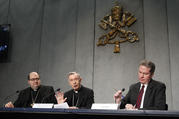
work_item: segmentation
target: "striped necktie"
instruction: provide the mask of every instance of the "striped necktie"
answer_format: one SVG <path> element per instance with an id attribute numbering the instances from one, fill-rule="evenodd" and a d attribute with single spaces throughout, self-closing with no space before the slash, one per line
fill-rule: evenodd
<path id="1" fill-rule="evenodd" d="M 140 106 L 143 94 L 145 85 L 144 84 L 139 92 L 136 104 L 136 108 L 140 108 Z"/>

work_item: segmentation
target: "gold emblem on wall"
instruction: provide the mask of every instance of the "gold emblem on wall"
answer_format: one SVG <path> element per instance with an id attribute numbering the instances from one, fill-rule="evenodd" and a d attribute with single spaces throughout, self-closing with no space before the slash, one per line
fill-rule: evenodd
<path id="1" fill-rule="evenodd" d="M 120 51 L 120 44 L 128 41 L 128 42 L 132 43 L 139 40 L 137 33 L 134 32 L 129 30 L 125 30 L 126 27 L 128 27 L 128 28 L 136 22 L 136 18 L 130 12 L 126 11 L 123 12 L 123 7 L 116 3 L 116 4 L 111 10 L 111 14 L 109 15 L 104 16 L 104 17 L 100 22 L 99 26 L 104 30 L 108 30 L 109 28 L 109 31 L 105 34 L 98 38 L 97 46 L 105 46 L 107 44 L 115 44 L 114 51 L 114 53 L 119 53 Z M 117 35 L 119 37 L 116 41 L 115 39 Z"/>

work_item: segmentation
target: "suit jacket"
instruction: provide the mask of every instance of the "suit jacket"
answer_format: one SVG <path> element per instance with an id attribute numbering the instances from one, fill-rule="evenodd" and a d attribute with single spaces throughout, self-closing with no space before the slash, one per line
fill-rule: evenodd
<path id="1" fill-rule="evenodd" d="M 35 103 L 57 103 L 55 96 L 54 97 L 55 93 L 53 87 L 49 86 L 47 86 L 41 85 L 38 90 L 40 92 L 36 95 L 38 95 L 35 101 Z M 29 87 L 21 91 L 20 92 L 17 99 L 14 103 L 14 106 L 17 107 L 22 107 L 26 108 L 27 107 L 31 107 L 32 101 L 32 91 L 31 87 Z"/>
<path id="2" fill-rule="evenodd" d="M 74 101 L 73 103 L 74 98 L 73 100 L 74 96 L 74 90 L 72 89 L 68 91 L 64 94 L 64 98 L 68 97 L 67 98 L 66 102 L 67 102 L 69 106 L 75 106 L 79 108 L 83 108 L 90 109 L 92 105 L 94 102 L 94 93 L 92 89 L 87 88 L 83 86 L 81 86 L 80 90 L 78 92 L 78 98 L 77 105 L 73 105 Z"/>
<path id="3" fill-rule="evenodd" d="M 165 92 L 166 88 L 165 84 L 162 83 L 158 81 L 156 81 L 152 79 L 151 79 L 147 87 L 145 95 L 144 100 L 143 108 L 141 109 L 152 110 L 165 110 L 166 108 L 166 94 Z M 126 96 L 122 99 L 120 107 L 121 109 L 125 108 L 126 103 L 127 104 L 130 104 L 135 105 L 137 100 L 138 95 L 140 88 L 140 82 L 139 82 L 137 83 L 136 83 L 130 86 L 129 91 Z"/>

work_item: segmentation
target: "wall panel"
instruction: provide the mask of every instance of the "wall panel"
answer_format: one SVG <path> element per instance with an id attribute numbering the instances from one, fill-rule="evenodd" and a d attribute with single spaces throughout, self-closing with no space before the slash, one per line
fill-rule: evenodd
<path id="1" fill-rule="evenodd" d="M 76 53 L 75 49 L 76 35 L 76 30 L 77 30 L 76 26 L 77 20 L 76 22 L 77 12 L 77 0 L 46 0 L 45 3 L 44 17 L 43 26 L 43 31 L 41 45 L 40 63 L 39 70 L 43 78 L 45 84 L 54 86 L 54 88 L 60 88 L 65 91 L 69 88 L 66 75 L 69 72 L 74 70 L 75 68 L 75 63 Z"/>
<path id="2" fill-rule="evenodd" d="M 120 45 L 121 51 L 120 53 L 115 54 L 113 53 L 114 47 L 114 45 L 107 45 L 102 47 L 102 46 L 98 47 L 95 45 L 94 66 L 94 84 L 95 96 L 96 102 L 114 102 L 113 99 L 113 94 L 115 93 L 115 89 L 120 90 L 118 89 L 126 88 L 125 94 L 126 93 L 127 93 L 129 85 L 137 81 L 138 62 L 142 59 L 144 58 L 144 50 L 143 27 L 142 20 L 143 22 L 142 1 L 138 0 L 136 1 L 128 0 L 122 1 L 123 0 L 120 1 L 121 5 L 124 5 L 124 11 L 128 11 L 134 14 L 138 21 L 130 28 L 129 29 L 135 32 L 139 33 L 140 42 L 131 43 L 127 42 Z M 96 12 L 95 39 L 95 40 L 97 44 L 97 40 L 102 34 L 106 33 L 104 30 L 100 29 L 98 25 L 100 21 L 105 15 L 110 14 L 110 9 L 115 5 L 114 3 L 116 2 L 109 0 L 97 0 L 96 3 Z"/>
<path id="3" fill-rule="evenodd" d="M 179 109 L 179 99 L 178 101 L 179 96 L 178 94 L 179 86 L 178 88 L 179 82 L 178 78 L 179 76 L 179 52 L 178 54 L 179 48 L 179 30 L 179 15 L 174 13 L 176 13 L 176 11 L 179 11 L 179 6 L 178 8 L 179 2 L 178 0 L 171 0 L 173 1 L 168 0 L 167 2 L 167 6 L 168 24 L 168 36 L 169 41 L 170 59 L 170 64 L 171 70 L 170 68 L 171 75 L 171 79 L 169 80 L 171 83 L 171 97 L 170 97 L 172 101 L 173 107 L 172 109 L 177 110 Z"/>
<path id="4" fill-rule="evenodd" d="M 41 25 L 42 18 L 41 16 L 42 12 L 43 0 L 36 1 L 36 0 L 29 1 L 27 0 L 11 0 L 10 2 L 9 15 L 8 14 L 9 22 L 11 25 L 11 43 L 10 54 L 11 54 L 8 62 L 6 63 L 0 64 L 1 69 L 0 74 L 1 72 L 1 79 L 0 88 L 1 86 L 0 94 L 2 97 L 12 94 L 10 93 L 15 93 L 16 90 L 20 90 L 26 87 L 27 87 L 27 74 L 31 71 L 36 71 L 38 70 L 39 54 L 39 48 L 41 36 Z"/>
<path id="5" fill-rule="evenodd" d="M 148 59 L 152 61 L 156 64 L 156 71 L 154 75 L 154 79 L 160 81 L 164 82 L 166 84 L 167 102 L 169 105 L 169 109 L 171 105 L 171 94 L 170 69 L 169 58 L 168 35 L 167 30 L 168 32 L 167 22 L 166 3 L 166 1 L 165 0 L 161 0 L 155 1 L 157 0 L 153 0 L 147 1 L 149 0 L 144 0 L 144 22 L 145 42 L 145 55 L 146 59 Z"/>
<path id="6" fill-rule="evenodd" d="M 0 7 L 1 5 L 0 10 L 0 24 L 7 24 L 8 22 L 8 17 L 9 9 L 8 11 L 9 5 L 9 0 L 0 0 Z"/>
<path id="7" fill-rule="evenodd" d="M 75 71 L 79 72 L 81 75 L 83 79 L 82 83 L 90 88 L 92 88 L 93 82 L 93 61 L 94 57 L 93 56 L 94 38 L 94 20 L 95 0 L 79 0 L 78 3 L 78 10 L 77 21 L 76 44 L 76 52 L 75 67 Z"/>

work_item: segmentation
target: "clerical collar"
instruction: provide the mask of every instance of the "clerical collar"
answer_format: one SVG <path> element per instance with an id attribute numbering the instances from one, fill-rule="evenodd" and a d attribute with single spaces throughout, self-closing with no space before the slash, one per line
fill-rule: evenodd
<path id="1" fill-rule="evenodd" d="M 78 93 L 81 89 L 82 86 L 79 86 L 81 87 L 77 90 L 74 90 L 75 93 Z"/>
<path id="2" fill-rule="evenodd" d="M 35 92 L 39 90 L 40 89 L 40 85 L 37 89 L 32 89 L 31 87 L 31 90 Z"/>

